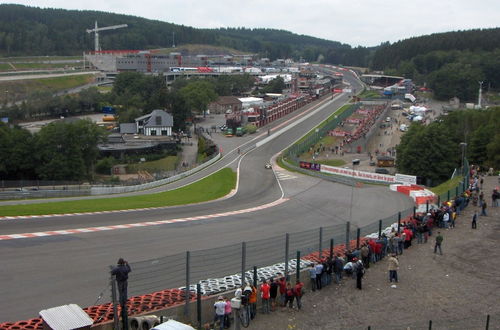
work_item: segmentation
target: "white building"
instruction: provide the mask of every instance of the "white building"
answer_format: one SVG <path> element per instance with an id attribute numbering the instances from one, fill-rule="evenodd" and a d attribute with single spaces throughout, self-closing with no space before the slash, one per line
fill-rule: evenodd
<path id="1" fill-rule="evenodd" d="M 149 114 L 145 115 L 135 119 L 137 129 L 137 133 L 146 135 L 147 136 L 172 136 L 173 117 L 168 113 L 163 110 L 154 110 Z"/>

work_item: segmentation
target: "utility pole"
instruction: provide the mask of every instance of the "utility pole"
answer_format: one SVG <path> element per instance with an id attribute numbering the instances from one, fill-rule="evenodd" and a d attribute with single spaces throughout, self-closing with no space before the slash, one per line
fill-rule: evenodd
<path id="1" fill-rule="evenodd" d="M 177 47 L 175 45 L 175 32 L 172 32 L 172 48 L 173 48 Z"/>

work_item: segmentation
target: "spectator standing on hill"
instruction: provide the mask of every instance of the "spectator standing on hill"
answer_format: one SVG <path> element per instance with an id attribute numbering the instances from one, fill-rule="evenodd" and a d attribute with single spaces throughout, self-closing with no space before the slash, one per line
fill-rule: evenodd
<path id="1" fill-rule="evenodd" d="M 297 305 L 298 310 L 300 310 L 302 306 L 301 302 L 303 283 L 299 280 L 297 280 L 295 285 L 294 288 L 294 293 Z"/>
<path id="2" fill-rule="evenodd" d="M 362 279 L 364 275 L 365 270 L 363 264 L 361 260 L 357 260 L 355 257 L 356 260 L 354 264 L 354 266 L 356 277 L 356 288 L 360 290 L 362 290 Z"/>
<path id="3" fill-rule="evenodd" d="M 309 272 L 311 283 L 311 288 L 313 292 L 316 291 L 316 272 L 314 263 L 311 263 L 310 265 Z"/>
<path id="4" fill-rule="evenodd" d="M 230 299 L 229 299 L 226 297 L 224 297 L 225 301 L 225 307 L 224 322 L 225 328 L 230 328 L 231 324 L 230 318 L 232 310 L 231 305 Z"/>
<path id="5" fill-rule="evenodd" d="M 484 199 L 481 205 L 481 216 L 487 216 L 486 208 L 487 210 L 487 204 L 485 200 Z"/>
<path id="6" fill-rule="evenodd" d="M 342 275 L 344 264 L 343 260 L 340 255 L 337 255 L 335 258 L 333 266 L 333 271 L 335 275 L 336 283 L 339 284 L 342 278 Z"/>
<path id="7" fill-rule="evenodd" d="M 492 207 L 498 207 L 498 199 L 500 198 L 500 194 L 497 189 L 494 189 L 492 193 Z"/>
<path id="8" fill-rule="evenodd" d="M 391 254 L 391 255 L 388 260 L 389 279 L 392 284 L 393 279 L 397 284 L 398 280 L 398 276 L 397 272 L 399 268 L 399 262 L 396 254 Z"/>
<path id="9" fill-rule="evenodd" d="M 119 301 L 121 308 L 122 321 L 125 329 L 128 329 L 128 316 L 127 303 L 128 295 L 127 291 L 128 287 L 128 275 L 131 271 L 131 267 L 129 266 L 128 262 L 123 259 L 124 258 L 119 258 L 116 268 L 115 266 L 111 271 L 111 275 L 114 275 L 116 280 L 119 296 Z"/>
<path id="10" fill-rule="evenodd" d="M 224 330 L 224 321 L 225 315 L 226 303 L 221 295 L 220 297 L 219 295 L 218 300 L 214 305 L 215 311 L 215 318 L 214 322 L 215 322 L 219 321 L 220 325 L 220 330 Z"/>
<path id="11" fill-rule="evenodd" d="M 278 279 L 272 280 L 274 279 L 271 279 L 270 288 L 270 295 L 271 311 L 273 311 L 274 313 L 276 306 L 276 302 L 279 285 L 278 283 Z"/>
<path id="12" fill-rule="evenodd" d="M 478 211 L 474 212 L 472 219 L 472 229 L 477 229 L 477 212 Z"/>
<path id="13" fill-rule="evenodd" d="M 479 195 L 479 206 L 483 206 L 482 205 L 484 198 L 484 194 L 482 190 Z"/>
<path id="14" fill-rule="evenodd" d="M 440 256 L 441 254 L 442 256 L 442 252 L 441 245 L 443 241 L 443 237 L 439 231 L 438 231 L 437 235 L 435 239 L 435 242 L 434 253 L 437 253 L 437 249 L 439 249 Z"/>
<path id="15" fill-rule="evenodd" d="M 262 305 L 262 313 L 265 314 L 269 314 L 269 309 L 270 291 L 270 287 L 269 283 L 265 280 L 263 280 L 262 283 L 260 290 L 261 291 Z"/>

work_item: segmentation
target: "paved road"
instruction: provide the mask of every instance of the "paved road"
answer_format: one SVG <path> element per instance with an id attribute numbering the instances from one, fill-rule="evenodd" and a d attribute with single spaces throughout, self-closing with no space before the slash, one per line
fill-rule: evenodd
<path id="1" fill-rule="evenodd" d="M 384 186 L 366 186 L 351 192 L 351 188 L 294 173 L 290 180 L 281 180 L 282 190 L 272 170 L 264 170 L 264 165 L 272 156 L 292 143 L 328 116 L 331 112 L 345 102 L 347 96 L 342 96 L 337 100 L 300 124 L 278 136 L 276 128 L 276 138 L 244 155 L 240 168 L 239 190 L 233 197 L 215 202 L 145 211 L 136 211 L 95 216 L 84 215 L 69 217 L 0 221 L 0 233 L 9 234 L 121 224 L 170 219 L 238 210 L 265 204 L 277 200 L 284 194 L 288 201 L 280 205 L 251 213 L 213 218 L 205 220 L 91 233 L 0 241 L 1 255 L 0 280 L 2 284 L 2 299 L 0 303 L 0 322 L 35 317 L 41 309 L 68 303 L 77 303 L 83 306 L 92 305 L 103 288 L 107 286 L 107 266 L 122 256 L 133 262 L 193 250 L 217 247 L 252 239 L 259 239 L 318 227 L 344 223 L 348 217 L 353 193 L 352 222 L 361 225 L 390 215 L 413 204 L 405 196 L 390 192 Z M 230 152 L 214 167 L 200 172 L 182 182 L 189 182 L 205 175 L 217 168 L 232 163 L 237 157 L 236 152 Z"/>

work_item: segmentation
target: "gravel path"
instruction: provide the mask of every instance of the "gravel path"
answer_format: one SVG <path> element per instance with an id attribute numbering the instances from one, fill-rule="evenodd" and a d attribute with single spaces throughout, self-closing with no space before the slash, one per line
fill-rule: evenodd
<path id="1" fill-rule="evenodd" d="M 364 279 L 363 291 L 355 290 L 355 280 L 347 279 L 340 285 L 332 285 L 318 292 L 307 292 L 303 298 L 303 308 L 300 312 L 295 309 L 282 309 L 269 315 L 258 314 L 256 319 L 251 322 L 250 329 L 367 329 L 369 325 L 374 329 L 428 329 L 430 320 L 434 321 L 432 329 L 485 329 L 486 315 L 491 314 L 490 329 L 500 329 L 500 229 L 500 207 L 492 208 L 488 197 L 489 212 L 487 217 L 479 217 L 477 230 L 472 230 L 470 226 L 472 215 L 475 209 L 470 205 L 457 220 L 456 229 L 441 230 L 444 237 L 443 256 L 433 254 L 434 233 L 427 244 L 414 244 L 400 256 L 399 284 L 393 289 L 388 281 L 387 260 L 383 260 L 368 269 Z M 498 185 L 496 177 L 487 177 L 485 181 L 485 195 L 489 197 L 494 186 Z"/>

